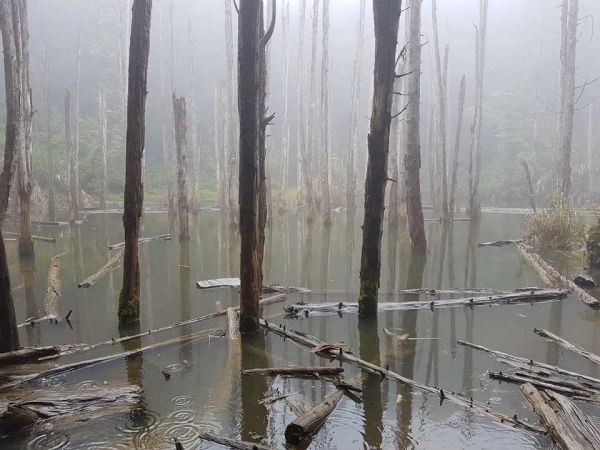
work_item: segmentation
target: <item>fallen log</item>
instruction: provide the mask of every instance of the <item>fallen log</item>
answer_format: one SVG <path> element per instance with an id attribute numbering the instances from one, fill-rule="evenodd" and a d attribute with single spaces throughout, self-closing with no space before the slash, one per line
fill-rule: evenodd
<path id="1" fill-rule="evenodd" d="M 149 237 L 142 238 L 138 239 L 138 244 L 148 243 L 149 242 L 161 240 L 171 240 L 171 235 L 169 234 L 164 234 L 160 235 Z M 111 250 L 125 247 L 125 242 L 120 243 L 108 245 L 108 249 Z"/>
<path id="2" fill-rule="evenodd" d="M 457 340 L 457 344 L 485 352 L 496 357 L 499 362 L 518 368 L 548 375 L 561 375 L 570 377 L 580 381 L 585 385 L 595 390 L 600 390 L 600 379 L 561 368 L 560 367 L 529 359 L 490 349 L 467 341 Z"/>
<path id="3" fill-rule="evenodd" d="M 419 390 L 438 396 L 442 402 L 446 400 L 459 406 L 463 407 L 476 414 L 491 418 L 500 423 L 534 432 L 545 433 L 544 429 L 530 424 L 519 419 L 515 416 L 511 417 L 494 411 L 488 406 L 476 401 L 437 387 L 426 385 L 361 359 L 341 349 L 333 349 L 329 348 L 318 354 L 329 358 L 347 362 L 364 370 L 413 387 Z M 267 322 L 261 318 L 260 323 L 262 327 L 309 349 L 314 349 L 324 343 L 307 334 L 293 330 L 287 330 Z"/>
<path id="4" fill-rule="evenodd" d="M 550 332 L 544 329 L 535 328 L 534 332 L 540 336 L 560 346 L 565 349 L 573 352 L 597 364 L 600 364 L 600 356 L 597 355 L 586 350 L 578 345 L 569 342 L 561 337 Z"/>
<path id="5" fill-rule="evenodd" d="M 236 439 L 220 436 L 207 432 L 199 432 L 199 439 L 200 439 L 216 443 L 233 449 L 244 450 L 273 450 L 273 448 L 265 445 L 249 442 L 243 441 Z"/>
<path id="6" fill-rule="evenodd" d="M 327 418 L 335 409 L 343 396 L 343 391 L 337 391 L 327 396 L 321 403 L 316 405 L 311 409 L 299 416 L 286 427 L 285 434 L 286 443 L 297 446 L 300 442 L 314 434 L 323 424 Z"/>
<path id="7" fill-rule="evenodd" d="M 34 240 L 44 242 L 53 243 L 57 242 L 55 238 L 41 236 L 33 235 L 30 237 Z M 13 237 L 19 237 L 21 233 L 15 232 L 3 231 L 2 234 L 6 236 Z"/>
<path id="8" fill-rule="evenodd" d="M 497 247 L 520 243 L 524 242 L 524 239 L 513 239 L 511 240 L 499 240 L 488 242 L 478 243 L 477 245 L 478 247 L 495 246 Z"/>
<path id="9" fill-rule="evenodd" d="M 524 259 L 528 262 L 535 268 L 542 279 L 548 286 L 552 286 L 558 283 L 567 287 L 579 299 L 587 305 L 594 308 L 600 308 L 600 300 L 594 297 L 563 275 L 555 268 L 538 254 L 534 252 L 531 246 L 522 243 L 516 245 Z"/>
<path id="10" fill-rule="evenodd" d="M 546 289 L 542 290 L 520 291 L 514 293 L 488 296 L 466 298 L 424 301 L 394 302 L 383 302 L 378 304 L 378 311 L 388 311 L 430 309 L 471 306 L 528 303 L 540 301 L 544 301 L 563 298 L 567 296 L 568 291 L 563 289 Z M 358 303 L 348 303 L 340 302 L 338 303 L 310 304 L 299 304 L 289 305 L 284 308 L 285 312 L 289 314 L 296 315 L 303 312 L 305 315 L 314 314 L 337 314 L 345 312 L 352 313 L 358 312 Z"/>
<path id="11" fill-rule="evenodd" d="M 104 346 L 128 341 L 153 334 L 177 328 L 207 320 L 220 317 L 227 315 L 227 310 L 222 310 L 213 313 L 183 321 L 177 323 L 132 335 L 119 338 L 113 338 L 109 340 L 94 344 L 86 345 L 55 355 L 41 358 L 40 361 L 56 358 L 74 353 L 92 350 Z M 285 301 L 287 298 L 287 294 L 280 294 L 268 297 L 267 297 L 260 300 L 259 305 L 262 307 Z M 233 309 L 239 312 L 239 306 Z"/>
<path id="12" fill-rule="evenodd" d="M 592 419 L 584 414 L 571 402 L 559 394 L 542 391 L 538 391 L 532 384 L 526 383 L 519 387 L 522 393 L 542 422 L 548 429 L 552 435 L 553 439 L 562 449 L 569 450 L 600 449 L 600 434 Z"/>
<path id="13" fill-rule="evenodd" d="M 33 225 L 50 226 L 69 226 L 70 224 L 69 222 L 55 221 L 33 221 L 31 222 Z M 76 222 L 80 222 L 82 221 L 78 221 Z"/>
<path id="14" fill-rule="evenodd" d="M 228 287 L 232 288 L 236 288 L 240 287 L 240 278 L 216 278 L 218 279 L 200 280 L 196 282 L 197 289 L 208 289 Z M 310 290 L 302 287 L 285 286 L 274 284 L 264 285 L 262 287 L 263 292 L 278 293 L 310 292 Z"/>
<path id="15" fill-rule="evenodd" d="M 85 280 L 78 283 L 78 288 L 88 288 L 94 286 L 98 280 L 102 278 L 105 274 L 109 272 L 114 264 L 118 262 L 121 258 L 123 253 L 122 249 L 109 259 L 107 263 L 103 266 L 94 274 L 85 279 Z"/>
<path id="16" fill-rule="evenodd" d="M 25 347 L 15 351 L 0 353 L 0 367 L 17 364 L 20 364 L 38 360 L 40 357 L 57 354 L 60 352 L 60 347 L 56 346 L 45 346 L 43 347 Z"/>
<path id="17" fill-rule="evenodd" d="M 344 370 L 343 368 L 339 367 L 285 367 L 281 368 L 260 368 L 243 370 L 242 375 L 248 375 L 252 374 L 261 375 L 275 376 L 279 375 L 288 376 L 332 376 L 341 374 Z"/>

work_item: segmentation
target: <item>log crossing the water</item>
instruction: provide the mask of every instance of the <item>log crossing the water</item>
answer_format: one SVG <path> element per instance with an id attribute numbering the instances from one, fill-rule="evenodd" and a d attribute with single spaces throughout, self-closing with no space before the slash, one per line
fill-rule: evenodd
<path id="1" fill-rule="evenodd" d="M 155 236 L 142 238 L 138 239 L 138 244 L 140 244 L 161 240 L 171 240 L 171 235 L 169 234 L 162 234 Z M 125 242 L 120 243 L 108 245 L 108 249 L 111 250 L 125 247 Z"/>
<path id="2" fill-rule="evenodd" d="M 600 356 L 586 350 L 580 346 L 569 342 L 563 338 L 548 331 L 543 329 L 535 328 L 534 332 L 540 336 L 560 346 L 565 349 L 575 353 L 595 363 L 596 364 L 600 364 Z"/>
<path id="3" fill-rule="evenodd" d="M 242 375 L 249 375 L 253 374 L 260 375 L 276 376 L 280 375 L 287 376 L 334 376 L 343 373 L 344 369 L 340 367 L 284 367 L 280 368 L 260 368 L 243 370 Z"/>
<path id="4" fill-rule="evenodd" d="M 123 250 L 121 248 L 117 253 L 110 258 L 107 263 L 103 266 L 94 274 L 85 279 L 85 280 L 78 283 L 78 288 L 89 288 L 95 285 L 97 281 L 103 277 L 107 273 L 112 269 L 113 265 L 120 261 L 123 254 Z"/>

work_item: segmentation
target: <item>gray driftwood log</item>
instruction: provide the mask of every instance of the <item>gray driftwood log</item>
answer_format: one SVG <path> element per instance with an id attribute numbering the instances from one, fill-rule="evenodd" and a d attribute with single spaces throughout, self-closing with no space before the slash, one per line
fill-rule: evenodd
<path id="1" fill-rule="evenodd" d="M 345 370 L 340 367 L 283 367 L 281 368 L 260 368 L 243 370 L 242 375 L 248 375 L 252 374 L 274 376 L 280 375 L 287 376 L 311 376 L 315 375 L 319 376 L 330 375 L 328 376 L 339 375 Z"/>
<path id="2" fill-rule="evenodd" d="M 286 443 L 293 445 L 298 445 L 303 440 L 309 437 L 317 431 L 323 424 L 329 415 L 333 412 L 344 395 L 342 391 L 339 390 L 327 395 L 323 401 L 299 416 L 286 427 L 285 434 Z"/>
<path id="3" fill-rule="evenodd" d="M 573 352 L 597 364 L 600 364 L 600 356 L 586 350 L 580 346 L 569 342 L 563 338 L 548 331 L 544 329 L 535 328 L 534 332 L 540 336 L 560 346 L 565 349 Z"/>

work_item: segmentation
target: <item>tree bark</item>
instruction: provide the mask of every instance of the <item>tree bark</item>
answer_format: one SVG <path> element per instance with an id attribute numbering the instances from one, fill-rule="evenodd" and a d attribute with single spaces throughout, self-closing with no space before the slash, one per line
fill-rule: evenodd
<path id="1" fill-rule="evenodd" d="M 184 97 L 177 98 L 173 92 L 173 104 L 176 148 L 177 156 L 177 174 L 178 196 L 178 207 L 179 237 L 180 241 L 186 241 L 190 239 L 189 228 L 188 186 L 187 175 L 187 158 L 186 151 L 187 141 L 186 134 L 187 130 L 186 117 L 186 102 Z"/>
<path id="2" fill-rule="evenodd" d="M 123 283 L 119 299 L 119 323 L 124 324 L 134 322 L 139 319 L 140 284 L 140 275 L 138 249 L 139 228 L 143 205 L 142 161 L 144 149 L 145 133 L 145 112 L 147 89 L 147 73 L 150 37 L 150 31 L 152 0 L 134 0 L 133 6 L 129 56 L 127 114 L 126 155 L 126 167 L 123 220 L 125 235 L 125 246 L 123 262 Z"/>
<path id="3" fill-rule="evenodd" d="M 426 251 L 426 240 L 421 200 L 420 174 L 421 164 L 420 139 L 420 87 L 421 53 L 421 12 L 422 0 L 411 0 L 409 12 L 410 16 L 410 39 L 408 45 L 408 61 L 407 90 L 409 94 L 409 101 L 406 113 L 406 152 L 403 163 L 405 170 L 405 174 L 408 227 L 411 241 L 412 253 L 424 255 Z"/>
<path id="4" fill-rule="evenodd" d="M 373 98 L 370 131 L 368 137 L 368 159 L 365 189 L 364 217 L 360 277 L 359 312 L 362 316 L 375 316 L 377 312 L 377 295 L 379 287 L 381 264 L 381 244 L 387 170 L 393 89 L 395 74 L 394 70 L 401 4 L 401 0 L 379 0 L 373 2 L 375 33 L 375 52 Z"/>
<path id="5" fill-rule="evenodd" d="M 100 205 L 102 209 L 106 209 L 107 178 L 107 113 L 106 94 L 103 92 L 99 92 L 99 108 L 100 130 L 101 161 L 100 199 Z"/>
<path id="6" fill-rule="evenodd" d="M 466 89 L 466 80 L 464 74 L 461 79 L 459 94 L 457 117 L 457 125 L 455 135 L 455 141 L 451 179 L 451 188 L 448 209 L 450 222 L 454 221 L 454 215 L 456 207 L 456 195 L 458 180 L 459 157 L 460 151 L 460 142 L 464 109 L 464 105 Z"/>
<path id="7" fill-rule="evenodd" d="M 235 137 L 238 129 L 238 118 L 235 114 L 235 89 L 234 78 L 235 74 L 234 59 L 233 33 L 232 28 L 232 12 L 230 0 L 224 0 L 225 8 L 225 37 L 226 59 L 225 96 L 225 115 L 224 128 L 225 150 L 227 161 L 226 181 L 227 183 L 228 207 L 234 218 L 238 209 L 238 184 L 235 175 L 239 166 L 237 153 L 238 149 Z"/>
<path id="8" fill-rule="evenodd" d="M 331 223 L 331 211 L 329 181 L 329 117 L 329 84 L 328 80 L 329 62 L 329 0 L 323 0 L 322 11 L 322 31 L 323 29 L 322 44 L 321 79 L 321 108 L 320 112 L 321 116 L 320 120 L 321 156 L 320 166 L 321 170 L 321 202 L 320 206 L 325 224 Z"/>

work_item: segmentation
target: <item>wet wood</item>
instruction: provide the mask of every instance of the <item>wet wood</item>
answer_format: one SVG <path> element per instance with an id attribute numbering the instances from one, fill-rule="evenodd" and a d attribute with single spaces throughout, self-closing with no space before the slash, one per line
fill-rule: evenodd
<path id="1" fill-rule="evenodd" d="M 171 240 L 171 235 L 169 234 L 162 234 L 156 236 L 141 238 L 138 239 L 138 244 L 140 244 L 161 240 Z M 108 245 L 108 249 L 111 250 L 125 247 L 125 242 L 120 243 Z"/>
<path id="2" fill-rule="evenodd" d="M 415 388 L 419 390 L 439 397 L 442 402 L 446 400 L 459 406 L 464 407 L 476 414 L 490 418 L 502 424 L 534 432 L 545 433 L 545 429 L 528 423 L 519 419 L 516 415 L 512 417 L 496 412 L 488 406 L 474 400 L 441 388 L 426 385 L 361 359 L 352 354 L 341 349 L 331 348 L 317 354 L 332 359 L 337 359 L 343 362 L 347 362 L 364 370 Z M 261 319 L 261 326 L 266 329 L 278 335 L 310 349 L 314 349 L 324 343 L 316 338 L 305 333 L 294 330 L 287 330 Z"/>
<path id="3" fill-rule="evenodd" d="M 565 298 L 569 291 L 562 289 L 546 289 L 542 290 L 521 291 L 508 294 L 503 294 L 478 297 L 426 301 L 392 302 L 378 303 L 378 311 L 391 311 L 445 308 L 454 307 L 469 307 L 473 306 L 530 303 Z M 312 304 L 299 304 L 289 305 L 284 308 L 288 314 L 298 314 L 300 313 L 309 314 L 354 313 L 358 311 L 359 303 L 348 303 L 340 302 L 338 303 Z"/>
<path id="4" fill-rule="evenodd" d="M 79 282 L 78 285 L 79 288 L 89 288 L 95 285 L 98 280 L 99 280 L 110 271 L 115 264 L 121 260 L 123 254 L 123 250 L 119 250 L 116 254 L 111 257 L 106 264 L 99 269 L 96 273 L 90 276 L 83 281 Z"/>
<path id="5" fill-rule="evenodd" d="M 589 306 L 595 308 L 600 308 L 600 301 L 578 286 L 572 281 L 563 275 L 549 263 L 536 253 L 534 249 L 529 245 L 522 243 L 516 245 L 524 259 L 534 267 L 544 282 L 550 286 L 557 284 L 561 284 L 565 286 L 573 292 L 575 296 Z"/>
<path id="6" fill-rule="evenodd" d="M 240 278 L 216 278 L 218 279 L 200 280 L 196 282 L 197 289 L 208 289 L 225 287 L 240 288 Z M 272 284 L 273 285 L 263 285 L 262 287 L 263 291 L 270 292 L 283 292 L 287 293 L 302 292 L 309 292 L 307 288 L 288 286 L 284 286 Z"/>
<path id="7" fill-rule="evenodd" d="M 286 443 L 293 445 L 298 445 L 302 441 L 315 433 L 321 427 L 328 417 L 335 409 L 343 396 L 343 391 L 337 391 L 328 395 L 323 401 L 299 416 L 286 427 L 285 434 Z"/>
<path id="8" fill-rule="evenodd" d="M 281 368 L 260 368 L 243 370 L 242 375 L 248 375 L 252 374 L 261 375 L 276 376 L 280 375 L 287 376 L 333 376 L 343 373 L 344 369 L 340 367 L 285 367 Z"/>
<path id="9" fill-rule="evenodd" d="M 236 439 L 216 435 L 212 433 L 206 432 L 199 432 L 199 439 L 216 443 L 232 449 L 245 450 L 273 450 L 273 447 L 271 447 L 256 443 L 243 441 Z"/>
<path id="10" fill-rule="evenodd" d="M 479 243 L 477 245 L 478 247 L 493 246 L 504 246 L 508 245 L 521 243 L 524 242 L 524 239 L 515 239 L 511 240 L 499 240 L 487 242 Z"/>
<path id="11" fill-rule="evenodd" d="M 47 277 L 47 285 L 44 300 L 44 310 L 45 316 L 56 318 L 58 317 L 58 300 L 62 295 L 62 290 L 60 276 L 60 258 L 65 254 L 59 254 L 50 259 L 50 264 Z"/>
<path id="12" fill-rule="evenodd" d="M 239 341 L 241 337 L 239 330 L 239 316 L 235 308 L 231 307 L 227 309 L 228 325 L 228 332 L 230 341 Z"/>
<path id="13" fill-rule="evenodd" d="M 60 347 L 56 346 L 46 346 L 42 347 L 25 347 L 15 351 L 10 352 L 0 353 L 0 367 L 4 367 L 10 365 L 27 363 L 32 361 L 36 361 L 41 357 L 58 354 L 60 351 Z"/>
<path id="14" fill-rule="evenodd" d="M 527 182 L 529 198 L 529 202 L 532 210 L 535 212 L 537 211 L 536 207 L 534 191 L 530 172 L 529 167 L 526 161 L 522 160 L 521 164 L 525 172 Z"/>
<path id="15" fill-rule="evenodd" d="M 36 241 L 46 242 L 51 243 L 55 243 L 56 239 L 55 238 L 47 237 L 43 236 L 31 235 L 31 238 Z M 1 233 L 5 236 L 15 237 L 19 237 L 21 233 L 15 232 L 4 231 Z"/>
<path id="16" fill-rule="evenodd" d="M 560 346 L 565 349 L 575 353 L 597 364 L 600 364 L 600 356 L 586 350 L 580 346 L 569 342 L 561 337 L 550 332 L 544 329 L 535 328 L 534 332 L 540 336 Z"/>
<path id="17" fill-rule="evenodd" d="M 188 181 L 187 176 L 187 142 L 186 103 L 185 97 L 177 97 L 173 91 L 172 98 L 176 149 L 177 175 L 177 205 L 179 228 L 179 241 L 186 241 L 190 239 L 189 230 Z"/>
<path id="18" fill-rule="evenodd" d="M 548 428 L 554 440 L 562 449 L 577 450 L 599 448 L 600 444 L 600 434 L 592 419 L 583 414 L 574 404 L 559 394 L 539 391 L 531 384 L 525 383 L 519 389 L 530 404 L 542 423 Z"/>

